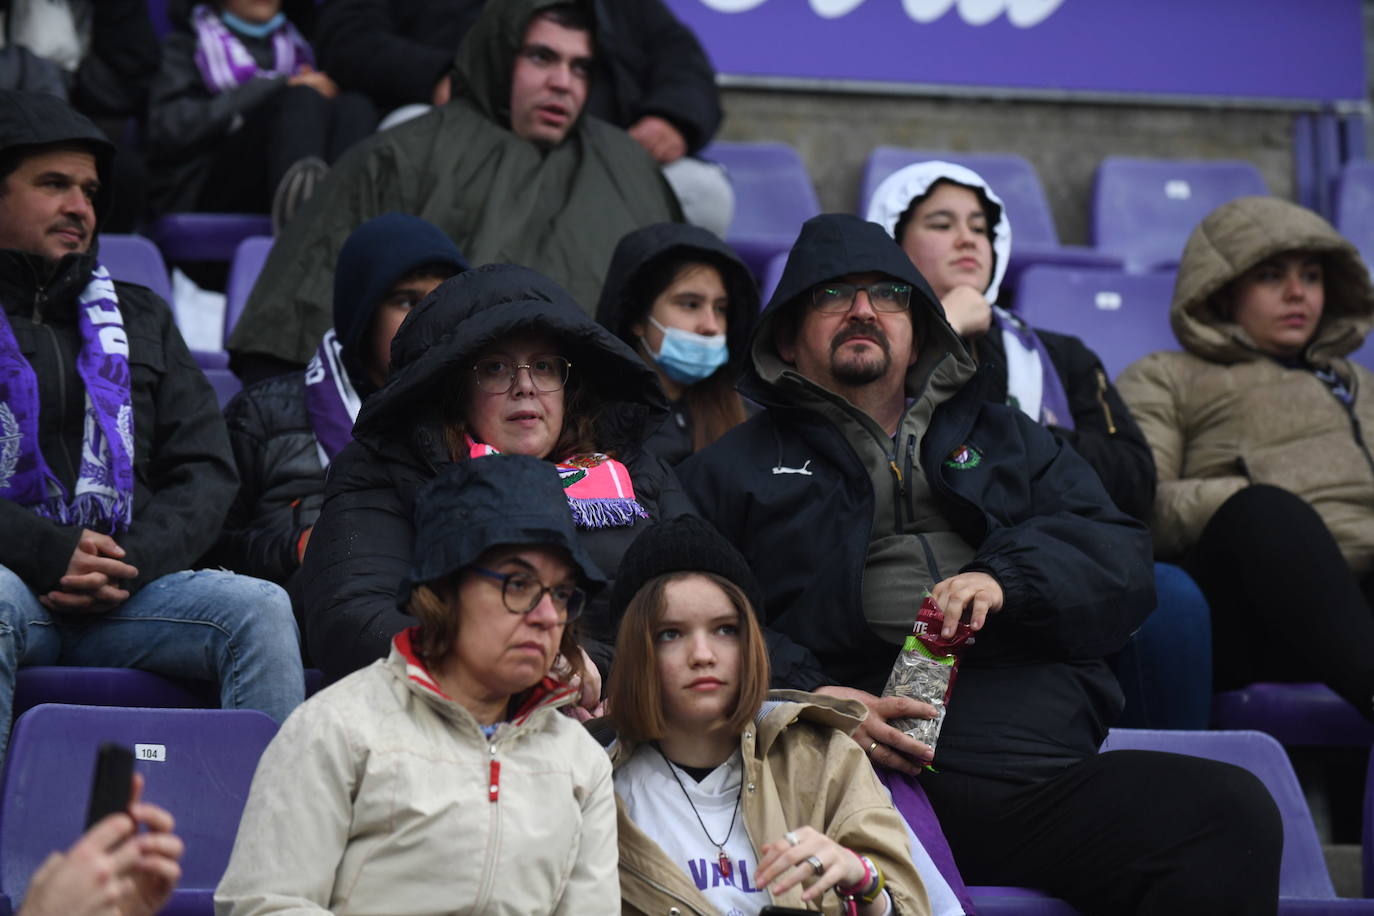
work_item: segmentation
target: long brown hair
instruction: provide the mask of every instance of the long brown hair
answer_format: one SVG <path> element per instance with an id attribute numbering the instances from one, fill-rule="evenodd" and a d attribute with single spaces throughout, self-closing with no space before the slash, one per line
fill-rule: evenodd
<path id="1" fill-rule="evenodd" d="M 732 733 L 739 733 L 751 722 L 767 695 L 770 676 L 766 644 L 747 597 L 736 583 L 716 574 L 703 571 L 678 571 L 657 576 L 644 584 L 630 601 L 619 627 L 616 644 L 616 663 L 611 672 L 607 693 L 609 715 L 621 737 L 630 741 L 641 742 L 661 739 L 667 734 L 668 723 L 665 718 L 657 666 L 657 646 L 654 632 L 667 610 L 665 591 L 669 583 L 695 574 L 704 577 L 720 588 L 737 611 L 740 643 L 740 681 L 737 702 L 726 724 Z"/>
<path id="2" fill-rule="evenodd" d="M 734 388 L 736 371 L 742 354 L 731 354 L 731 359 L 710 376 L 684 388 L 683 400 L 692 422 L 694 451 L 698 451 L 713 443 L 731 429 L 748 419 L 743 400 Z M 716 270 L 729 294 L 733 297 L 727 265 L 700 252 L 658 258 L 645 265 L 632 279 L 627 296 L 632 308 L 622 321 L 622 327 L 627 329 L 636 322 L 646 321 L 656 299 L 670 286 L 689 270 L 705 266 Z M 656 363 L 646 351 L 644 343 L 631 340 L 632 344 L 650 366 L 657 369 Z"/>

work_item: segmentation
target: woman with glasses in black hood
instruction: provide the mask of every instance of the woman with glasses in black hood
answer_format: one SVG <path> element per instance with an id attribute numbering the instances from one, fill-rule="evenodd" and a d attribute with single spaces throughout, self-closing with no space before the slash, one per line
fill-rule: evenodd
<path id="1" fill-rule="evenodd" d="M 511 265 L 487 265 L 444 282 L 409 314 L 392 344 L 390 381 L 365 403 L 354 427 L 354 440 L 334 459 L 324 504 L 305 559 L 306 640 L 312 658 L 331 681 L 384 655 L 393 635 L 414 622 L 395 606 L 396 589 L 404 576 L 414 535 L 411 519 L 416 490 L 445 467 L 492 454 L 523 454 L 557 466 L 581 541 L 600 568 L 612 578 L 625 548 L 648 524 L 692 510 L 670 469 L 640 447 L 646 433 L 660 424 L 666 411 L 655 374 L 626 346 L 594 321 L 557 284 L 535 271 Z M 609 668 L 612 637 L 604 602 L 593 600 L 583 619 L 586 649 L 597 664 L 588 667 L 582 702 L 589 709 L 598 705 L 601 673 Z"/>
<path id="2" fill-rule="evenodd" d="M 747 352 L 747 345 L 759 307 L 759 293 L 750 272 L 729 247 L 709 231 L 687 224 L 659 223 L 626 234 L 617 245 L 597 309 L 597 320 L 631 347 L 654 369 L 670 401 L 671 414 L 645 441 L 645 448 L 674 466 L 748 418 L 745 403 L 734 387 Z"/>

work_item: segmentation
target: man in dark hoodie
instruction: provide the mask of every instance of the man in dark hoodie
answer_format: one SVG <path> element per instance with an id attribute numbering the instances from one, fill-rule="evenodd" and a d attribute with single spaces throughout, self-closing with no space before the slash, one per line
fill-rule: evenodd
<path id="1" fill-rule="evenodd" d="M 927 283 L 881 227 L 849 216 L 825 215 L 807 221 L 755 334 L 741 392 L 767 409 L 679 467 L 681 479 L 701 510 L 746 554 L 766 592 L 764 613 L 776 685 L 859 699 L 871 713 L 854 736 L 878 766 L 914 774 L 933 759 L 937 769 L 920 776 L 966 882 L 1041 887 L 1090 912 L 1274 912 L 1281 839 L 1278 814 L 1259 780 L 1235 767 L 1177 755 L 1097 751 L 1124 700 L 1104 657 L 1120 648 L 1154 604 L 1150 537 L 1144 526 L 1117 510 L 1084 460 L 1020 411 L 987 401 L 987 372 L 974 366 Z M 878 698 L 927 587 L 943 612 L 946 636 L 963 617 L 977 633 L 963 660 L 938 740 L 938 753 L 888 723 L 896 717 L 934 718 L 934 708 L 907 698 Z"/>
<path id="2" fill-rule="evenodd" d="M 416 217 L 390 212 L 366 222 L 351 234 L 341 250 L 335 273 L 333 327 L 325 333 L 308 369 L 265 380 L 239 393 L 224 410 L 241 484 L 216 549 L 214 559 L 231 569 L 286 585 L 300 620 L 300 593 L 296 576 L 323 499 L 326 466 L 352 438 L 352 428 L 363 400 L 386 383 L 392 338 L 411 308 L 444 280 L 468 268 L 456 246 L 434 226 Z"/>
<path id="3" fill-rule="evenodd" d="M 236 481 L 225 430 L 211 387 L 193 361 L 165 303 L 144 287 L 112 282 L 96 256 L 97 219 L 107 199 L 111 146 L 91 123 L 53 96 L 0 92 L 0 345 L 0 743 L 7 737 L 16 670 L 27 665 L 127 666 L 219 682 L 223 706 L 257 708 L 282 721 L 304 694 L 297 635 L 284 591 L 269 583 L 220 571 L 186 570 L 211 545 L 232 497 Z"/>
<path id="4" fill-rule="evenodd" d="M 543 0 L 491 0 L 457 51 L 458 94 L 452 102 L 362 143 L 342 158 L 299 217 L 278 240 L 228 344 L 237 372 L 246 379 L 306 362 L 327 327 L 333 264 L 347 233 L 368 218 L 390 209 L 426 218 L 455 240 L 473 263 L 508 262 L 530 266 L 554 278 L 589 312 L 594 308 L 612 249 L 623 234 L 642 225 L 681 218 L 677 202 L 648 153 L 619 129 L 584 114 L 593 62 L 592 18 L 586 4 Z"/>

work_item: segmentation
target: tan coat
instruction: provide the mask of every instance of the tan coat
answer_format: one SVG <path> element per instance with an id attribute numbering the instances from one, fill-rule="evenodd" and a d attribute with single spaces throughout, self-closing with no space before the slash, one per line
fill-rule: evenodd
<path id="1" fill-rule="evenodd" d="M 1251 483 L 1277 485 L 1309 501 L 1334 535 L 1352 569 L 1360 576 L 1374 568 L 1374 425 L 1374 374 L 1344 358 L 1361 344 L 1374 322 L 1374 295 L 1367 270 L 1353 247 L 1319 216 L 1275 198 L 1242 198 L 1215 210 L 1195 229 L 1185 249 L 1171 309 L 1171 324 L 1186 353 L 1156 352 L 1124 370 L 1117 386 L 1152 446 L 1160 480 L 1152 525 L 1158 557 L 1176 558 L 1197 540 L 1210 517 L 1228 497 Z M 1333 369 L 1355 395 L 1353 415 L 1311 371 L 1287 368 L 1260 352 L 1239 325 L 1222 317 L 1215 295 L 1251 267 L 1269 257 L 1296 249 L 1324 254 L 1326 300 L 1323 319 L 1304 354 L 1311 366 Z"/>
<path id="2" fill-rule="evenodd" d="M 417 669 L 393 646 L 390 657 L 352 674 L 297 708 L 267 749 L 257 769 L 228 868 L 215 894 L 216 916 L 322 913 L 403 916 L 472 913 L 530 916 L 608 914 L 618 912 L 614 799 L 610 764 L 603 750 L 581 725 L 556 710 L 574 696 L 567 688 L 553 694 L 532 712 L 502 726 L 490 744 L 468 710 L 415 680 Z M 489 800 L 492 763 L 499 763 L 497 801 Z"/>
<path id="3" fill-rule="evenodd" d="M 849 737 L 867 714 L 861 703 L 793 691 L 773 691 L 761 714 L 741 736 L 745 789 L 741 804 L 742 821 L 755 851 L 799 826 L 810 825 L 838 843 L 872 858 L 884 874 L 898 913 L 904 916 L 927 916 L 931 912 L 925 889 L 910 858 L 907 829 L 860 747 Z M 624 914 L 720 916 L 687 875 L 626 815 L 623 804 L 618 804 L 621 896 Z M 807 909 L 799 886 L 780 896 L 770 895 L 773 905 Z M 635 748 L 619 741 L 611 750 L 615 766 L 630 758 Z M 825 914 L 840 914 L 839 896 L 829 892 L 822 899 Z"/>

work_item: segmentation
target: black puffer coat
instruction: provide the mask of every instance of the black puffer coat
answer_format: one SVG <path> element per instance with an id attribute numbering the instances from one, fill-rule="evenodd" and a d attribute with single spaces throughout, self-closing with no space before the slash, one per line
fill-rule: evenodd
<path id="1" fill-rule="evenodd" d="M 721 273 L 729 300 L 726 329 L 729 361 L 717 370 L 734 383 L 747 361 L 749 340 L 759 309 L 759 291 L 748 269 L 730 247 L 708 230 L 687 224 L 658 223 L 630 233 L 620 240 L 613 256 L 596 313 L 596 320 L 645 358 L 643 345 L 630 326 L 644 319 L 652 305 L 640 279 L 646 270 L 668 259 L 688 259 L 714 265 Z M 647 439 L 644 447 L 673 466 L 693 453 L 693 426 L 686 406 L 681 400 L 670 403 L 671 414 Z"/>
<path id="2" fill-rule="evenodd" d="M 354 427 L 355 439 L 332 462 L 323 511 L 316 525 L 304 564 L 307 644 L 312 658 L 333 680 L 386 655 L 392 635 L 415 621 L 398 608 L 398 591 L 413 558 L 413 502 L 418 489 L 451 461 L 441 423 L 440 404 L 478 351 L 516 332 L 532 331 L 556 337 L 579 378 L 588 383 L 601 402 L 596 447 L 614 455 L 629 468 L 637 499 L 651 516 L 632 527 L 580 531 L 593 561 L 613 580 L 622 553 L 645 524 L 692 511 L 670 468 L 638 447 L 646 429 L 660 422 L 666 409 L 656 376 L 634 353 L 595 322 L 556 284 L 534 271 L 510 265 L 488 265 L 446 281 L 410 313 L 392 344 L 392 376 L 387 386 L 366 401 Z M 590 653 L 604 671 L 609 666 L 609 616 L 604 597 L 591 603 L 580 623 Z"/>

